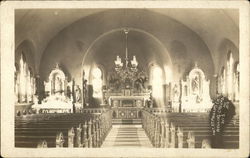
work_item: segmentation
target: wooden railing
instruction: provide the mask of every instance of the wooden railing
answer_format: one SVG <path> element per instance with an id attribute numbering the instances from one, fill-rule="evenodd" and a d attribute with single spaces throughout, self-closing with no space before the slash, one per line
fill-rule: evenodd
<path id="1" fill-rule="evenodd" d="M 156 113 L 154 114 L 160 113 L 164 113 L 171 112 L 171 109 L 168 107 L 164 107 L 166 108 L 144 108 L 151 113 Z"/>
<path id="2" fill-rule="evenodd" d="M 107 111 L 111 109 L 109 108 L 110 109 L 106 108 L 84 108 L 83 110 L 82 108 L 82 113 L 102 113 Z"/>
<path id="3" fill-rule="evenodd" d="M 176 145 L 179 144 L 183 144 L 183 133 L 179 127 L 178 135 L 178 139 L 176 142 L 176 135 L 177 133 L 176 128 L 174 124 L 169 122 L 166 118 L 162 118 L 145 110 L 142 110 L 142 125 L 153 146 L 159 148 L 169 148 L 182 147 L 182 145 Z"/>
<path id="4" fill-rule="evenodd" d="M 194 148 L 195 140 L 194 134 L 190 131 L 186 140 L 183 139 L 183 130 L 181 127 L 177 127 L 173 122 L 171 122 L 166 118 L 161 117 L 157 115 L 146 110 L 142 110 L 142 125 L 153 146 L 159 148 L 183 148 L 183 142 L 186 141 L 188 142 L 188 148 Z"/>

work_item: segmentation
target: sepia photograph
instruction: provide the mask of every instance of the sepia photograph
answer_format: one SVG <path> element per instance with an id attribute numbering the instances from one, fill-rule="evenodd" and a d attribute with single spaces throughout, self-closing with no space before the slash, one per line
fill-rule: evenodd
<path id="1" fill-rule="evenodd" d="M 1 33 L 8 34 L 2 30 L 9 30 L 9 35 L 5 36 L 1 35 L 1 140 L 2 151 L 6 156 L 45 157 L 51 156 L 66 157 L 170 157 L 200 157 L 224 155 L 235 157 L 247 157 L 249 153 L 249 47 L 243 44 L 249 45 L 249 7 L 241 7 L 249 3 L 228 3 L 224 8 L 221 2 L 218 6 L 208 3 L 194 4 L 158 2 L 145 3 L 139 2 L 122 2 L 117 4 L 113 2 L 88 3 L 80 2 L 73 3 L 66 2 L 40 2 L 40 5 L 35 5 L 30 2 L 18 3 L 11 3 L 1 8 L 3 13 L 12 13 L 7 16 L 3 14 L 2 19 L 7 21 L 2 29 Z M 5 142 L 9 137 L 10 143 Z"/>

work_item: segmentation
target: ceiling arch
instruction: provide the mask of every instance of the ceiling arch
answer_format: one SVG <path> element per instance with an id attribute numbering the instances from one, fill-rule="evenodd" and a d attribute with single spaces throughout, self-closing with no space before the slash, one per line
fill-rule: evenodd
<path id="1" fill-rule="evenodd" d="M 164 46 L 165 50 L 162 51 L 166 53 L 166 49 L 171 48 L 171 41 L 177 40 L 185 44 L 185 46 L 189 54 L 189 58 L 196 58 L 196 56 L 200 61 L 200 63 L 210 62 L 210 65 L 214 65 L 211 57 L 210 50 L 201 38 L 193 31 L 181 23 L 175 20 L 164 15 L 160 15 L 151 11 L 143 9 L 136 9 L 130 10 L 130 15 L 125 15 L 123 10 L 115 9 L 113 10 L 108 10 L 93 14 L 83 18 L 73 23 L 62 30 L 49 42 L 42 56 L 42 62 L 40 67 L 41 73 L 44 73 L 45 70 L 41 70 L 41 69 L 51 69 L 50 64 L 47 63 L 51 63 L 60 62 L 67 63 L 67 67 L 72 70 L 68 71 L 75 73 L 76 69 L 83 63 L 78 60 L 84 58 L 84 54 L 93 42 L 94 41 L 103 34 L 112 30 L 120 29 L 126 27 L 132 28 L 146 32 L 159 41 Z M 184 57 L 178 56 L 174 56 L 171 51 L 170 55 L 171 59 L 176 60 Z M 211 74 L 213 70 L 213 66 L 210 68 L 202 67 Z M 136 43 L 141 41 L 137 40 Z M 188 63 L 189 65 L 192 63 Z"/>
<path id="2" fill-rule="evenodd" d="M 61 31 L 68 26 L 82 18 L 98 13 L 109 10 L 107 9 L 41 9 L 28 9 L 24 10 L 20 9 L 16 11 L 15 18 L 15 26 L 16 34 L 15 38 L 16 48 L 18 47 L 23 40 L 30 39 L 34 40 L 35 45 L 37 49 L 36 54 L 36 62 L 39 65 L 41 57 L 49 42 Z M 145 10 L 149 10 L 172 18 L 178 21 L 184 25 L 188 27 L 198 34 L 208 47 L 211 53 L 214 53 L 217 48 L 216 46 L 223 38 L 227 38 L 231 40 L 238 48 L 239 39 L 238 35 L 239 27 L 239 23 L 238 18 L 239 14 L 236 9 L 143 9 Z M 213 55 L 213 59 L 215 58 Z"/>
<path id="3" fill-rule="evenodd" d="M 129 36 L 131 36 L 131 33 L 136 32 L 143 34 L 154 40 L 154 43 L 157 43 L 161 49 L 161 51 L 155 52 L 150 52 L 153 53 L 161 53 L 160 58 L 162 57 L 166 59 L 169 66 L 173 65 L 172 64 L 172 62 L 168 52 L 164 45 L 154 36 L 151 34 L 143 30 L 135 28 L 125 28 L 129 30 Z M 101 35 L 93 41 L 89 47 L 84 54 L 82 65 L 83 65 L 88 61 L 87 57 L 90 53 L 93 48 L 97 42 L 100 42 L 102 38 L 116 32 L 123 34 L 123 32 L 124 28 L 116 28 L 118 29 L 114 29 Z M 125 35 L 121 35 L 120 37 L 125 39 Z M 120 56 L 125 54 L 121 54 L 121 52 L 118 52 Z M 123 45 L 125 42 L 126 41 L 123 41 Z M 146 54 L 144 52 L 140 52 L 142 53 Z M 132 44 L 134 43 L 129 42 Z M 125 48 L 124 51 L 125 53 Z M 104 42 L 103 40 L 102 42 Z M 137 42 L 136 40 L 135 42 Z M 115 52 L 114 50 L 113 52 Z"/>
<path id="4" fill-rule="evenodd" d="M 35 54 L 36 50 L 34 44 L 31 40 L 25 40 L 16 48 L 15 53 L 15 63 L 19 63 L 21 56 L 21 54 L 23 54 L 26 61 L 29 67 L 35 75 L 38 72 L 34 71 L 36 70 L 36 65 L 34 61 L 36 60 L 34 60 L 35 58 Z"/>

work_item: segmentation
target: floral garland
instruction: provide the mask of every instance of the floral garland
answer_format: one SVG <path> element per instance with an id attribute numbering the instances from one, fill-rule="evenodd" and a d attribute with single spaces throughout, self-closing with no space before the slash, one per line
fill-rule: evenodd
<path id="1" fill-rule="evenodd" d="M 221 95 L 222 96 L 220 96 L 213 100 L 213 106 L 210 112 L 210 124 L 213 136 L 220 134 L 222 134 L 224 128 L 226 123 L 228 123 L 232 118 L 235 114 L 235 108 L 233 104 L 228 98 Z"/>

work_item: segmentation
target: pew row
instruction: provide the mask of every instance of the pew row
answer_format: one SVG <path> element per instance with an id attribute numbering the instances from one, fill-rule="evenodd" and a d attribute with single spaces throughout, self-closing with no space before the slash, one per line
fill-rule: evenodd
<path id="1" fill-rule="evenodd" d="M 109 131 L 112 127 L 112 113 L 110 109 L 100 114 L 47 114 L 42 116 L 41 114 L 33 115 L 33 117 L 20 118 L 20 117 L 15 120 L 15 147 L 24 147 L 33 148 L 40 147 L 38 148 L 49 147 L 100 147 Z"/>
<path id="2" fill-rule="evenodd" d="M 142 112 L 142 125 L 145 131 L 154 147 L 175 148 L 210 148 L 210 142 L 212 133 L 211 132 L 208 120 L 208 116 L 204 113 L 197 114 L 167 113 L 152 113 L 152 111 L 144 109 Z M 239 119 L 233 119 L 225 128 L 223 137 L 224 143 L 224 148 L 239 148 Z"/>

